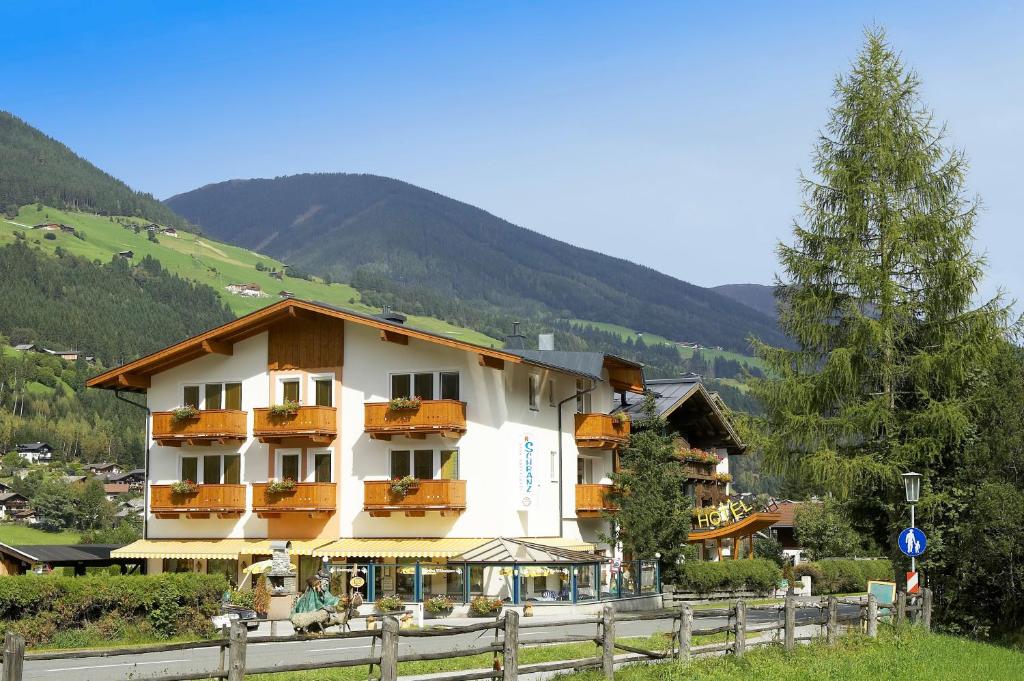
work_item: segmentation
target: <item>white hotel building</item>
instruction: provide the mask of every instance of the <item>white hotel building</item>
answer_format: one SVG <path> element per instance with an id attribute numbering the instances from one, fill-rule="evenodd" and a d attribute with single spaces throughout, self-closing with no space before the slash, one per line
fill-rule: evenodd
<path id="1" fill-rule="evenodd" d="M 608 529 L 606 498 L 619 449 L 628 439 L 630 419 L 609 412 L 644 390 L 642 366 L 613 356 L 591 353 L 487 348 L 405 326 L 402 315 L 368 316 L 320 304 L 290 298 L 98 376 L 88 383 L 92 387 L 144 394 L 149 413 L 145 538 L 114 552 L 115 557 L 146 559 L 147 571 L 223 572 L 236 584 L 245 580 L 245 567 L 270 556 L 272 541 L 286 540 L 300 581 L 326 564 L 365 577 L 367 597 L 397 592 L 409 601 L 444 592 L 459 601 L 481 593 L 510 601 L 583 600 L 646 592 L 653 587 L 652 575 L 636 575 L 640 565 L 616 571 L 614 549 L 601 542 Z M 395 409 L 392 398 L 422 397 L 419 408 Z M 404 494 L 391 488 L 394 480 L 410 476 L 416 480 Z M 189 479 L 198 485 L 184 494 L 171 486 Z M 273 489 L 272 482 L 294 479 L 293 490 Z M 290 413 L 279 413 L 288 402 L 301 405 Z M 196 408 L 195 415 L 182 414 L 183 405 Z"/>

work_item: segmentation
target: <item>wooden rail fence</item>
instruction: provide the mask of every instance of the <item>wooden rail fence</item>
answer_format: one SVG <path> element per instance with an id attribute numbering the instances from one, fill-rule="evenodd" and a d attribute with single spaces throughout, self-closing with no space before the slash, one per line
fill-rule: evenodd
<path id="1" fill-rule="evenodd" d="M 353 667 L 368 667 L 368 676 L 385 681 L 397 681 L 399 663 L 458 658 L 490 653 L 493 657 L 492 669 L 469 670 L 433 677 L 433 681 L 470 681 L 476 679 L 498 679 L 512 681 L 521 675 L 540 672 L 601 668 L 605 679 L 614 679 L 616 663 L 644 660 L 670 659 L 685 661 L 702 654 L 723 653 L 742 657 L 751 646 L 780 640 L 788 651 L 798 642 L 823 636 L 829 645 L 835 645 L 841 626 L 862 628 L 868 636 L 877 637 L 879 619 L 899 623 L 912 620 L 929 630 L 933 595 L 925 588 L 920 597 L 909 603 L 905 593 L 900 592 L 894 605 L 881 607 L 873 595 L 863 599 L 829 597 L 807 604 L 789 596 L 783 604 L 752 605 L 741 599 L 728 607 L 696 610 L 688 604 L 673 609 L 631 613 L 615 613 L 611 605 L 604 605 L 602 615 L 565 620 L 538 619 L 521 623 L 519 613 L 509 609 L 502 617 L 471 625 L 437 629 L 400 630 L 397 618 L 385 615 L 381 628 L 314 635 L 266 636 L 250 638 L 244 624 L 234 621 L 226 637 L 218 640 L 84 651 L 25 653 L 25 639 L 9 631 L 5 634 L 1 681 L 22 681 L 25 661 L 101 658 L 218 647 L 220 654 L 219 668 L 190 673 L 139 677 L 134 672 L 126 678 L 139 678 L 145 681 L 196 681 L 202 679 L 241 681 L 248 675 Z M 357 658 L 313 662 L 305 661 L 259 667 L 246 666 L 246 644 L 370 638 L 370 655 Z M 596 646 L 594 657 L 532 664 L 519 664 L 520 630 L 596 624 L 594 635 L 566 634 L 529 638 L 528 646 L 564 643 L 593 642 Z M 655 651 L 616 642 L 616 625 L 624 622 L 663 620 L 670 622 L 668 649 Z M 494 631 L 493 643 L 434 652 L 399 654 L 399 638 L 433 638 Z M 746 617 L 753 611 L 777 612 L 777 621 L 750 625 Z M 725 634 L 725 641 L 693 646 L 694 636 Z M 695 627 L 700 619 L 723 617 L 728 621 L 722 626 Z M 797 609 L 818 610 L 813 620 L 797 623 Z M 840 617 L 840 605 L 857 606 L 857 615 Z M 798 627 L 821 626 L 817 635 L 798 635 Z M 748 642 L 748 635 L 774 631 L 776 635 Z M 632 655 L 616 660 L 616 649 Z"/>

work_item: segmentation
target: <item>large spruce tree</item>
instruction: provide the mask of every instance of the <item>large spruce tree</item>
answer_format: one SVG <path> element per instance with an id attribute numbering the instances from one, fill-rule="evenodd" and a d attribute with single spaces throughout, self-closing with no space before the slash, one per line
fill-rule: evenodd
<path id="1" fill-rule="evenodd" d="M 983 263 L 971 248 L 977 204 L 964 195 L 965 155 L 944 145 L 944 133 L 920 102 L 918 76 L 905 68 L 880 31 L 868 31 L 863 49 L 848 74 L 836 78 L 834 107 L 815 148 L 813 172 L 802 178 L 805 198 L 792 243 L 777 248 L 784 275 L 776 282 L 781 326 L 798 347 L 789 350 L 755 342 L 769 369 L 769 377 L 754 382 L 753 391 L 766 409 L 757 441 L 772 468 L 809 471 L 823 488 L 852 499 L 863 526 L 885 542 L 899 523 L 907 523 L 899 473 L 912 469 L 926 474 L 925 494 L 939 494 L 938 481 L 965 456 L 975 434 L 971 419 L 976 387 L 998 345 L 1005 313 L 997 300 L 975 305 Z"/>

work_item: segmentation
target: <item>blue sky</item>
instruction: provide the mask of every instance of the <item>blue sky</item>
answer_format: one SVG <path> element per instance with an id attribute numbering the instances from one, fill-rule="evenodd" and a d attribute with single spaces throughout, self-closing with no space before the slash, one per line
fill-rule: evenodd
<path id="1" fill-rule="evenodd" d="M 984 294 L 1003 286 L 1011 297 L 1023 296 L 1020 172 L 1024 58 L 1024 9 L 1012 3 L 850 3 L 639 3 L 509 2 L 423 3 L 11 2 L 0 3 L 1 108 L 8 109 L 129 184 L 163 198 L 211 182 L 240 177 L 270 177 L 308 171 L 368 172 L 400 178 L 484 208 L 512 222 L 579 245 L 632 259 L 700 285 L 770 281 L 777 269 L 773 246 L 788 235 L 799 204 L 797 172 L 808 167 L 814 136 L 826 119 L 834 76 L 845 70 L 860 48 L 863 27 L 879 23 L 924 82 L 924 98 L 971 160 L 969 190 L 983 199 L 976 244 L 991 262 Z"/>

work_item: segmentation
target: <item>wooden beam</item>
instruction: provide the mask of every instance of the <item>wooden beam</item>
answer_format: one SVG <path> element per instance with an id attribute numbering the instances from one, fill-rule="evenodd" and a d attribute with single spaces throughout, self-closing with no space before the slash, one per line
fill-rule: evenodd
<path id="1" fill-rule="evenodd" d="M 482 355 L 478 355 L 478 361 L 480 366 L 486 367 L 498 370 L 504 370 L 505 366 L 505 363 L 503 359 L 481 354 Z"/>
<path id="2" fill-rule="evenodd" d="M 202 341 L 201 346 L 203 351 L 208 354 L 213 353 L 229 356 L 233 355 L 233 345 L 229 343 L 209 339 Z"/>
<path id="3" fill-rule="evenodd" d="M 134 374 L 122 373 L 117 375 L 117 382 L 119 387 L 143 389 L 149 389 L 151 382 L 149 376 L 145 376 Z"/>
<path id="4" fill-rule="evenodd" d="M 402 345 L 407 345 L 409 340 L 407 335 L 395 331 L 387 330 L 381 330 L 380 335 L 380 339 L 386 342 L 390 342 Z"/>

